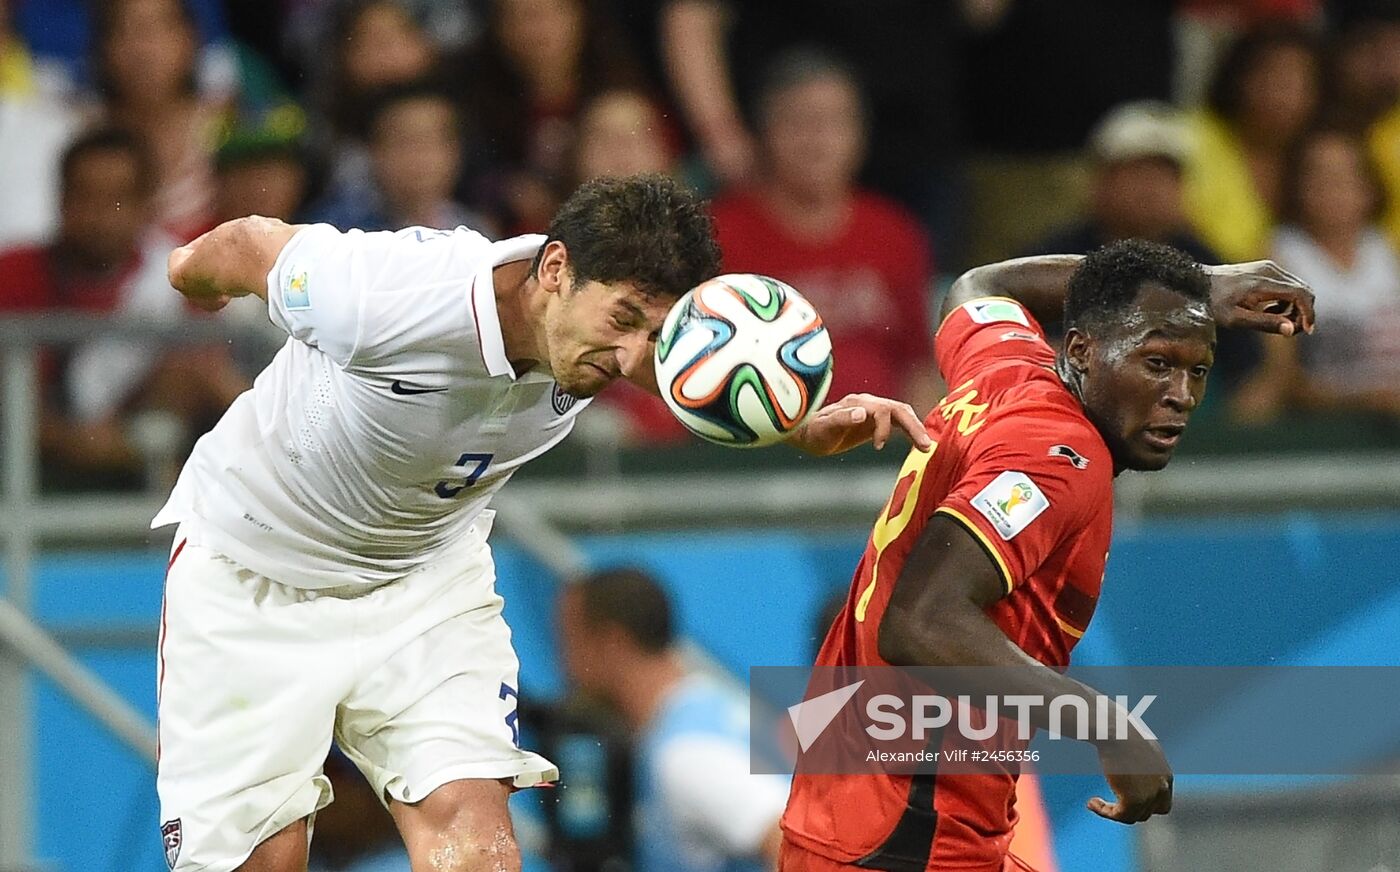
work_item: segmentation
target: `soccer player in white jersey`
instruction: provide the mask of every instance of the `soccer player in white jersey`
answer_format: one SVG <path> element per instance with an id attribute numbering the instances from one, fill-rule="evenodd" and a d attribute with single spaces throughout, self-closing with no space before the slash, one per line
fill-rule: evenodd
<path id="1" fill-rule="evenodd" d="M 207 310 L 248 294 L 266 299 L 271 319 L 292 338 L 196 448 L 153 526 L 179 524 L 167 577 L 159 661 L 159 792 L 165 855 L 173 872 L 287 872 L 304 869 L 314 814 L 332 800 L 320 767 L 333 737 L 388 804 L 417 871 L 519 870 L 506 801 L 510 790 L 551 782 L 559 776 L 551 762 L 520 748 L 516 714 L 518 665 L 502 615 L 488 546 L 489 498 L 523 464 L 561 441 L 592 395 L 621 377 L 656 389 L 650 360 L 656 333 L 675 298 L 717 271 L 718 252 L 702 202 L 664 176 L 590 182 L 565 202 L 546 233 L 492 242 L 467 228 L 368 233 L 250 218 L 226 223 L 170 255 L 172 285 Z M 883 398 L 855 394 L 818 412 L 792 441 L 812 453 L 833 453 L 873 439 L 878 447 L 898 428 L 923 446 L 928 438 L 911 408 Z"/>

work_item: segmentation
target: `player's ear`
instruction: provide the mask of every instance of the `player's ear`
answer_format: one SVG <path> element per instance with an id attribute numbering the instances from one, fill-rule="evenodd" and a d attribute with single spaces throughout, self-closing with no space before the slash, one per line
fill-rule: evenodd
<path id="1" fill-rule="evenodd" d="M 1077 327 L 1072 327 L 1066 332 L 1063 344 L 1065 356 L 1072 369 L 1081 373 L 1087 371 L 1091 354 L 1091 339 Z"/>
<path id="2" fill-rule="evenodd" d="M 567 248 L 561 240 L 551 240 L 545 247 L 539 257 L 539 261 L 535 276 L 542 289 L 550 293 L 560 293 L 567 283 L 569 266 Z"/>

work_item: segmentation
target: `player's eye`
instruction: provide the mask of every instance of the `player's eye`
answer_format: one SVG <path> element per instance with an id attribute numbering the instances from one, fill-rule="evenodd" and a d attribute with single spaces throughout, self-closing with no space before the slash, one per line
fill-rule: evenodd
<path id="1" fill-rule="evenodd" d="M 1165 372 L 1171 367 L 1164 357 L 1154 355 L 1146 358 L 1146 364 L 1153 372 Z"/>
<path id="2" fill-rule="evenodd" d="M 1210 366 L 1206 365 L 1201 365 L 1193 368 L 1192 373 L 1193 377 L 1204 379 L 1208 374 L 1210 370 Z"/>

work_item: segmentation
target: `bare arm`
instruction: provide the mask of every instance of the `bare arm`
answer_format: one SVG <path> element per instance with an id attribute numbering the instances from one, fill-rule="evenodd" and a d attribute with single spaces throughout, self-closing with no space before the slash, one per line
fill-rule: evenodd
<path id="1" fill-rule="evenodd" d="M 167 262 L 170 284 L 198 306 L 209 311 L 219 310 L 233 298 L 251 295 L 267 300 L 267 278 L 283 248 L 303 225 L 290 225 L 276 219 L 252 216 L 223 223 L 189 243 L 172 251 Z"/>
<path id="2" fill-rule="evenodd" d="M 1084 258 L 1079 255 L 1048 255 L 1015 259 L 973 268 L 959 276 L 945 297 L 940 312 L 940 323 L 959 306 L 980 297 L 1007 297 L 1018 301 L 1041 323 L 1060 321 L 1070 277 Z"/>
<path id="3" fill-rule="evenodd" d="M 994 678 L 982 670 L 969 670 L 963 679 L 968 691 L 993 695 L 1073 696 L 1086 700 L 1089 712 L 1095 710 L 1096 691 L 1041 664 L 1013 643 L 984 611 L 1004 594 L 1004 585 L 997 568 L 967 530 L 950 518 L 936 514 L 929 522 L 901 572 L 878 631 L 879 655 L 895 666 L 958 667 L 997 667 Z M 1095 796 L 1088 808 L 1103 817 L 1130 824 L 1170 810 L 1172 776 L 1158 743 L 1136 735 L 1131 740 L 1097 743 L 1101 761 L 1118 801 L 1111 803 Z M 1041 729 L 1049 728 L 1048 705 L 1031 708 L 1032 724 Z M 1064 735 L 1078 734 L 1079 724 L 1065 719 L 1060 727 Z M 979 679 L 989 686 L 977 687 Z"/>
<path id="4" fill-rule="evenodd" d="M 725 39 L 733 14 L 722 0 L 673 0 L 662 13 L 660 39 L 666 72 L 687 121 L 695 133 L 712 168 L 726 182 L 747 176 L 753 162 L 753 144 L 743 120 L 728 72 Z"/>
<path id="5" fill-rule="evenodd" d="M 1312 331 L 1315 320 L 1313 294 L 1304 282 L 1268 260 L 1204 267 L 1211 283 L 1210 310 L 1219 327 L 1246 329 L 1289 336 Z M 940 321 L 959 306 L 979 297 L 1000 296 L 1017 300 L 1042 324 L 1060 320 L 1070 279 L 1084 257 L 1079 255 L 1050 255 L 1010 260 L 974 268 L 958 278 L 942 302 Z"/>

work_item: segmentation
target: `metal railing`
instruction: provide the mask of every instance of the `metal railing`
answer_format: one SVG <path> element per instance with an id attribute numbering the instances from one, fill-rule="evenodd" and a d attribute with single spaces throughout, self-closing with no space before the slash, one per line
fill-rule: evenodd
<path id="1" fill-rule="evenodd" d="M 262 343 L 265 338 L 209 320 L 174 327 L 87 315 L 0 318 L 0 347 L 3 351 L 3 502 L 0 506 L 0 529 L 4 530 L 6 587 L 0 601 L 0 870 L 26 868 L 32 844 L 31 727 L 25 675 L 29 666 L 40 670 L 143 759 L 154 762 L 154 731 L 149 722 L 95 677 L 32 621 L 32 574 L 40 543 L 54 539 L 150 541 L 147 525 L 165 496 L 149 493 L 91 496 L 44 496 L 38 491 L 38 356 L 43 346 L 66 346 L 111 337 L 149 341 L 154 346 L 236 338 L 245 334 Z M 712 472 L 622 477 L 598 473 L 616 469 L 615 445 L 592 445 L 583 480 L 572 486 L 518 480 L 495 500 L 500 531 L 564 579 L 587 568 L 584 554 L 565 532 L 586 529 L 642 529 L 693 524 L 868 525 L 887 498 L 895 469 L 826 467 L 817 471 Z M 1119 516 L 1130 518 L 1157 510 L 1256 511 L 1259 506 L 1300 503 L 1400 505 L 1400 452 L 1374 454 L 1231 458 L 1180 463 L 1162 474 L 1122 477 L 1116 490 Z M 692 649 L 692 658 L 703 663 L 703 655 Z"/>

